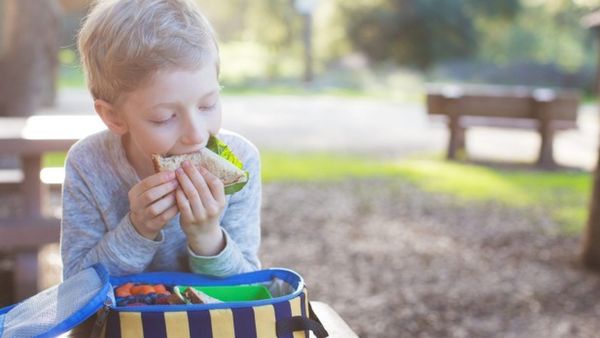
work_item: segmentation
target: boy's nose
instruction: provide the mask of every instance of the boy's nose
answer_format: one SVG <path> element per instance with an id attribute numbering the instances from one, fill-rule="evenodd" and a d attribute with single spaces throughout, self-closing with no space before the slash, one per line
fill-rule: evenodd
<path id="1" fill-rule="evenodd" d="M 184 144 L 189 145 L 204 144 L 206 131 L 198 121 L 188 121 L 184 132 L 180 141 Z"/>

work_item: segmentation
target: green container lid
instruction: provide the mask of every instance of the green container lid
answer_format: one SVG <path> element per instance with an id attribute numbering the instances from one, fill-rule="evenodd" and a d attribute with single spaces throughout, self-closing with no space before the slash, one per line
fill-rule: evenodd
<path id="1" fill-rule="evenodd" d="M 207 295 L 224 302 L 249 301 L 268 299 L 273 298 L 270 292 L 264 285 L 236 285 L 234 286 L 192 286 L 192 288 L 205 293 Z M 189 286 L 176 286 L 174 291 L 183 294 Z"/>

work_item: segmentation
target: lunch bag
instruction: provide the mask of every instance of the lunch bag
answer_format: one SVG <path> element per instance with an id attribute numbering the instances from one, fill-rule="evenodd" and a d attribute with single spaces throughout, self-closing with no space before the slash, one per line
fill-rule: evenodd
<path id="1" fill-rule="evenodd" d="M 55 337 L 72 329 L 97 313 L 92 333 L 93 337 L 120 338 L 141 337 L 172 338 L 199 337 L 260 338 L 283 337 L 288 338 L 309 337 L 309 330 L 318 338 L 329 335 L 311 311 L 304 282 L 301 276 L 291 270 L 279 268 L 268 269 L 221 278 L 183 272 L 151 272 L 111 278 L 103 265 L 96 265 L 78 273 L 60 284 L 44 291 L 15 305 L 0 309 L 0 337 Z M 234 301 L 225 301 L 221 303 L 203 304 L 116 306 L 114 288 L 127 283 L 203 286 L 211 288 L 252 285 L 264 286 L 273 297 L 265 299 Z"/>

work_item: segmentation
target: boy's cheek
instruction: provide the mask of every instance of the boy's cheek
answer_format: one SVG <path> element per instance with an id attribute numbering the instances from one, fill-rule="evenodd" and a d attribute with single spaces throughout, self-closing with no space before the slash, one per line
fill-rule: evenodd
<path id="1" fill-rule="evenodd" d="M 153 154 L 167 154 L 171 153 L 176 143 L 176 139 L 172 136 L 161 134 L 154 135 L 150 135 L 146 139 L 142 140 L 142 149 L 146 156 L 150 156 Z"/>
<path id="2" fill-rule="evenodd" d="M 222 123 L 222 112 L 221 99 L 219 99 L 218 103 L 210 117 L 211 118 L 207 120 L 208 126 L 208 132 L 212 135 L 216 135 L 220 131 Z"/>

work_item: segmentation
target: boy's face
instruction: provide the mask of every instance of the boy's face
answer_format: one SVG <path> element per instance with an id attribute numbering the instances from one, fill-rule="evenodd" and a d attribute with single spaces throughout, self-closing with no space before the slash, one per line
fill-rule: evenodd
<path id="1" fill-rule="evenodd" d="M 207 65 L 195 70 L 176 69 L 157 72 L 148 83 L 127 95 L 116 111 L 124 120 L 129 144 L 125 146 L 129 158 L 135 163 L 147 162 L 153 153 L 169 155 L 186 153 L 196 151 L 206 146 L 210 135 L 217 134 L 221 126 L 221 113 L 220 88 L 215 65 Z"/>

